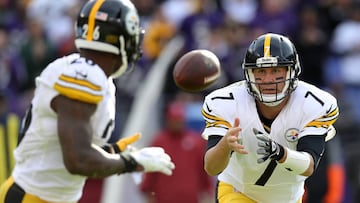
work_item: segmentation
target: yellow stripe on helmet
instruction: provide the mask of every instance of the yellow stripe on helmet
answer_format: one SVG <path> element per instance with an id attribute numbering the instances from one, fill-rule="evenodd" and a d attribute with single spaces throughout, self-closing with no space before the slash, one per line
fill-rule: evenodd
<path id="1" fill-rule="evenodd" d="M 98 11 L 101 6 L 104 2 L 106 0 L 97 0 L 90 12 L 90 14 L 88 18 L 88 29 L 87 36 L 86 40 L 91 41 L 92 41 L 93 37 L 93 33 L 95 25 L 95 18 Z"/>
<path id="2" fill-rule="evenodd" d="M 270 55 L 270 48 L 271 34 L 267 34 L 265 37 L 264 44 L 264 57 L 270 57 L 271 53 Z"/>

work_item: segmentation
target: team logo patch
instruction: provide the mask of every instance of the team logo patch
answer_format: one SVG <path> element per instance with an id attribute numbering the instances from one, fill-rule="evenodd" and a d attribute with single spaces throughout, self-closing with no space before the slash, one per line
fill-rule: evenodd
<path id="1" fill-rule="evenodd" d="M 292 129 L 288 129 L 285 134 L 285 136 L 286 140 L 290 142 L 294 142 L 298 140 L 299 130 L 294 128 L 290 128 Z"/>
<path id="2" fill-rule="evenodd" d="M 139 27 L 140 25 L 139 18 L 136 12 L 132 10 L 130 10 L 126 15 L 125 20 L 126 28 L 130 35 L 134 35 L 139 33 Z"/>

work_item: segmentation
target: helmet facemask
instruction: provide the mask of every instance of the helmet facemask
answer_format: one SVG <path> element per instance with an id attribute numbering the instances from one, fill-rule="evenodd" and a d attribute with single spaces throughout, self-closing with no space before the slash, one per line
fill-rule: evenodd
<path id="1" fill-rule="evenodd" d="M 297 84 L 297 80 L 293 77 L 295 73 L 294 72 L 293 68 L 289 66 L 285 68 L 287 68 L 286 75 L 285 77 L 279 80 L 272 82 L 257 82 L 254 75 L 253 70 L 256 68 L 250 68 L 245 70 L 245 75 L 248 85 L 248 89 L 249 93 L 261 102 L 268 106 L 276 106 L 282 102 L 286 97 L 288 95 L 294 90 Z M 271 94 L 263 93 L 262 89 L 266 86 L 266 87 L 271 86 L 275 86 L 270 89 L 275 89 L 276 93 L 275 94 Z"/>
<path id="2" fill-rule="evenodd" d="M 115 78 L 119 77 L 125 73 L 125 72 L 129 72 L 134 69 L 135 63 L 139 58 L 140 58 L 142 54 L 142 50 L 140 48 L 141 43 L 142 43 L 145 31 L 139 27 L 138 31 L 134 33 L 135 36 L 130 39 L 126 40 L 123 36 L 119 35 L 119 52 L 120 50 L 119 57 L 120 55 L 122 61 L 122 65 L 110 76 L 114 78 Z"/>

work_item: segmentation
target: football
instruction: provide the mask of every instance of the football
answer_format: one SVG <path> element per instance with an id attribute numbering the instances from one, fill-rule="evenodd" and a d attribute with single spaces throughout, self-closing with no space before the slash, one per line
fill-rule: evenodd
<path id="1" fill-rule="evenodd" d="M 178 59 L 174 67 L 173 72 L 173 77 L 174 81 L 177 86 L 184 91 L 189 92 L 197 92 L 205 90 L 211 86 L 221 75 L 221 67 L 220 62 L 217 56 L 212 52 L 208 50 L 202 49 L 197 49 L 186 53 Z"/>

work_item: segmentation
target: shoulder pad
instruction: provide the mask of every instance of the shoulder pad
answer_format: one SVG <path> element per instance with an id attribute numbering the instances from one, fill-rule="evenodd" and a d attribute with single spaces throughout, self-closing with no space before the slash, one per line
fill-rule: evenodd
<path id="1" fill-rule="evenodd" d="M 60 94 L 72 99 L 78 100 L 84 102 L 94 104 L 98 104 L 102 100 L 105 93 L 108 87 L 108 80 L 106 76 L 100 67 L 92 62 L 83 58 L 77 58 L 69 62 L 65 67 L 58 67 L 62 69 L 61 70 L 54 84 L 54 89 L 58 91 Z"/>

